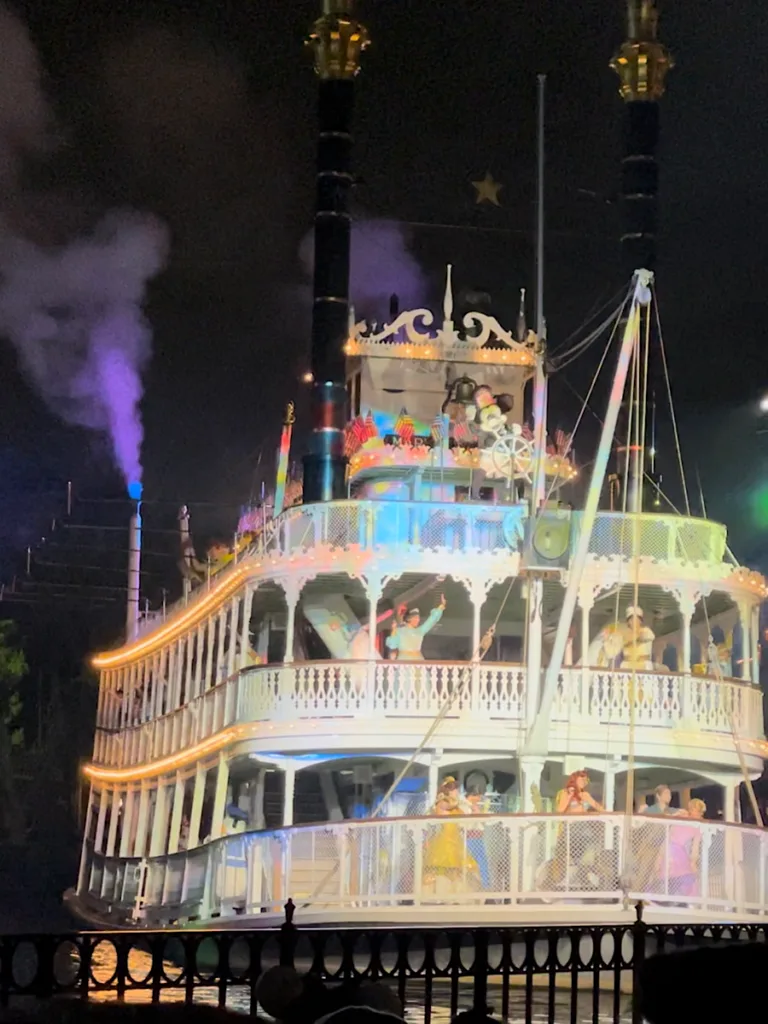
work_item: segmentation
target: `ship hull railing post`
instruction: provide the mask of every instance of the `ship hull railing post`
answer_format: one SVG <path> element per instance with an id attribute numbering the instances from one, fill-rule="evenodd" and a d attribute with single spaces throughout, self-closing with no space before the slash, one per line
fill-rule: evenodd
<path id="1" fill-rule="evenodd" d="M 551 656 L 545 677 L 538 713 L 525 741 L 524 753 L 546 755 L 548 748 L 549 718 L 556 693 L 566 647 L 596 518 L 631 358 L 637 339 L 640 308 L 651 302 L 650 285 L 652 273 L 640 269 L 635 275 L 635 285 L 629 315 L 626 323 L 616 371 L 601 436 L 576 548 L 569 568 L 568 581 Z"/>

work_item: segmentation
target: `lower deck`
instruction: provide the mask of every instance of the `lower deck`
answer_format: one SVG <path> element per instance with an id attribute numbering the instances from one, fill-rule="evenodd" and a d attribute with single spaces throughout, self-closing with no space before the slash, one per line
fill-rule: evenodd
<path id="1" fill-rule="evenodd" d="M 762 921 L 768 916 L 768 833 L 757 827 L 647 815 L 592 814 L 583 816 L 514 814 L 474 816 L 401 818 L 334 823 L 231 835 L 188 851 L 147 859 L 105 857 L 86 847 L 77 904 L 102 923 L 151 926 L 199 925 L 266 927 L 281 921 L 286 900 L 293 899 L 301 924 L 349 923 L 357 925 L 480 923 L 623 923 L 638 900 L 647 905 L 650 921 Z"/>

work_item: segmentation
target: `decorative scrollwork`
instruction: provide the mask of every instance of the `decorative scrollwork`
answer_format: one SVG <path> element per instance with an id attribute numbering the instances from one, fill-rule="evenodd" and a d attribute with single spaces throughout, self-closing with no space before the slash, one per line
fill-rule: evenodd
<path id="1" fill-rule="evenodd" d="M 421 333 L 416 327 L 417 321 L 427 328 L 434 323 L 434 314 L 429 310 L 421 308 L 416 310 L 404 311 L 390 324 L 386 325 L 383 330 L 377 333 L 370 333 L 369 325 L 364 321 L 356 325 L 354 332 L 359 342 L 380 343 L 390 340 L 394 343 L 397 336 L 401 331 L 405 331 L 406 338 L 413 344 L 422 344 L 437 343 L 440 339 L 440 332 L 437 337 L 427 333 Z"/>

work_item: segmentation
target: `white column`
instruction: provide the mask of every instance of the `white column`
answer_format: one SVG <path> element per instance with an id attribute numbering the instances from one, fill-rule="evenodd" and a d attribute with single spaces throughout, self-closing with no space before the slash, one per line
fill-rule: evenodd
<path id="1" fill-rule="evenodd" d="M 369 611 L 368 626 L 369 637 L 368 652 L 369 660 L 375 660 L 377 655 L 376 639 L 377 631 L 378 605 L 382 595 L 381 579 L 377 578 L 367 577 L 367 584 L 368 608 Z"/>
<path id="2" fill-rule="evenodd" d="M 116 836 L 120 812 L 120 806 L 122 795 L 120 788 L 116 786 L 112 792 L 112 797 L 110 813 L 110 822 L 108 832 L 106 848 L 106 857 L 113 857 L 115 853 Z"/>
<path id="3" fill-rule="evenodd" d="M 209 689 L 214 683 L 213 661 L 214 653 L 215 631 L 215 619 L 212 615 L 207 622 L 206 628 L 207 632 L 205 673 L 203 681 L 203 692 Z"/>
<path id="4" fill-rule="evenodd" d="M 164 688 L 164 679 L 165 651 L 161 650 L 153 659 L 153 682 L 152 705 L 152 717 L 155 718 L 161 714 L 162 702 L 162 695 Z"/>
<path id="5" fill-rule="evenodd" d="M 760 611 L 760 605 L 756 604 L 752 606 L 751 619 L 751 649 L 752 659 L 751 663 L 752 667 L 751 679 L 754 684 L 758 685 L 760 681 L 760 633 L 759 629 Z"/>
<path id="6" fill-rule="evenodd" d="M 283 768 L 284 782 L 283 817 L 283 827 L 288 827 L 293 825 L 294 815 L 294 806 L 295 784 L 296 769 L 293 762 L 287 762 Z"/>
<path id="7" fill-rule="evenodd" d="M 241 600 L 239 597 L 233 597 L 231 601 L 229 619 L 230 623 L 227 658 L 227 668 L 226 672 L 227 678 L 231 678 L 235 673 L 235 668 L 238 640 L 238 623 Z"/>
<path id="8" fill-rule="evenodd" d="M 580 638 L 581 654 L 581 699 L 578 703 L 580 712 L 586 715 L 589 709 L 589 692 L 591 680 L 592 668 L 589 663 L 589 649 L 591 641 L 590 616 L 594 601 L 593 590 L 591 588 L 580 591 L 578 601 L 581 611 Z M 572 708 L 576 707 L 575 694 L 573 694 L 569 702 Z"/>
<path id="9" fill-rule="evenodd" d="M 603 795 L 603 804 L 606 810 L 610 812 L 615 810 L 616 792 L 616 775 L 620 766 L 620 759 L 608 757 L 605 762 L 604 786 Z"/>
<path id="10" fill-rule="evenodd" d="M 192 805 L 190 815 L 190 820 L 188 849 L 193 849 L 200 845 L 200 826 L 206 785 L 207 773 L 201 764 L 198 764 L 195 776 Z"/>
<path id="11" fill-rule="evenodd" d="M 182 820 L 184 799 L 185 795 L 185 780 L 181 772 L 177 772 L 174 786 L 173 801 L 169 834 L 168 849 L 168 854 L 173 854 L 178 853 Z"/>
<path id="12" fill-rule="evenodd" d="M 287 607 L 287 618 L 285 636 L 285 642 L 284 663 L 289 664 L 293 663 L 294 653 L 295 617 L 296 608 L 301 594 L 301 585 L 295 580 L 286 581 L 285 590 L 285 595 Z"/>
<path id="13" fill-rule="evenodd" d="M 519 782 L 521 809 L 524 813 L 533 813 L 535 808 L 532 788 L 540 786 L 541 777 L 546 760 L 539 758 L 522 756 L 520 760 L 520 778 Z"/>
<path id="14" fill-rule="evenodd" d="M 175 641 L 169 646 L 167 665 L 167 680 L 165 710 L 166 713 L 170 712 L 175 709 L 176 705 L 178 660 L 179 656 L 179 642 Z"/>
<path id="15" fill-rule="evenodd" d="M 690 596 L 684 595 L 680 601 L 681 626 L 682 634 L 682 665 L 678 665 L 678 670 L 686 674 L 690 674 L 691 670 L 691 622 L 695 608 L 695 603 Z"/>
<path id="16" fill-rule="evenodd" d="M 99 795 L 99 807 L 94 844 L 94 851 L 99 853 L 103 852 L 102 848 L 103 844 L 106 816 L 106 812 L 111 800 L 111 795 L 106 788 L 102 788 Z"/>
<path id="17" fill-rule="evenodd" d="M 195 633 L 191 631 L 186 635 L 184 643 L 185 653 L 183 676 L 180 687 L 181 691 L 181 696 L 180 703 L 182 706 L 189 703 L 192 694 L 193 676 L 192 670 L 195 638 Z"/>
<path id="18" fill-rule="evenodd" d="M 740 779 L 737 777 L 723 783 L 724 804 L 723 821 L 732 823 L 740 821 L 740 817 L 738 803 L 738 791 Z"/>
<path id="19" fill-rule="evenodd" d="M 525 718 L 527 730 L 531 727 L 537 715 L 541 691 L 542 649 L 542 620 L 541 616 L 543 596 L 543 580 L 539 577 L 528 578 L 528 590 L 526 636 L 526 685 Z"/>
<path id="20" fill-rule="evenodd" d="M 244 599 L 244 607 L 243 620 L 240 632 L 240 651 L 239 666 L 241 670 L 248 664 L 250 647 L 250 621 L 252 613 L 253 600 L 254 596 L 254 589 L 250 584 L 247 588 Z"/>
<path id="21" fill-rule="evenodd" d="M 141 858 L 145 856 L 147 847 L 147 831 L 150 796 L 150 789 L 148 784 L 142 783 L 139 800 L 139 804 L 135 842 L 133 856 Z"/>
<path id="22" fill-rule="evenodd" d="M 193 687 L 191 697 L 194 699 L 200 695 L 203 675 L 204 659 L 205 631 L 205 626 L 201 625 L 196 629 L 195 650 L 196 651 L 194 677 L 192 687 Z"/>
<path id="23" fill-rule="evenodd" d="M 124 858 L 132 856 L 131 843 L 135 798 L 135 789 L 129 788 L 125 791 L 124 804 L 121 828 L 121 836 L 119 850 L 119 857 Z"/>
<path id="24" fill-rule="evenodd" d="M 129 695 L 132 669 L 128 666 L 124 666 L 119 671 L 119 676 L 122 692 L 121 709 L 119 719 L 119 724 L 120 728 L 125 728 L 127 724 L 129 715 L 128 709 L 129 707 Z"/>
<path id="25" fill-rule="evenodd" d="M 156 857 L 166 853 L 166 842 L 168 834 L 168 798 L 169 786 L 159 780 L 156 792 L 155 809 L 153 818 L 149 850 L 149 857 Z"/>
<path id="26" fill-rule="evenodd" d="M 218 615 L 218 640 L 216 652 L 215 679 L 217 684 L 221 683 L 226 677 L 227 651 L 227 611 L 226 608 L 220 611 Z"/>
<path id="27" fill-rule="evenodd" d="M 260 768 L 256 778 L 251 800 L 250 827 L 254 829 L 265 829 L 264 801 L 266 773 L 265 768 Z"/>
<path id="28" fill-rule="evenodd" d="M 442 762 L 442 751 L 436 751 L 431 756 L 428 766 L 428 789 L 427 794 L 428 806 L 428 810 L 435 806 L 439 784 L 439 775 Z"/>
<path id="29" fill-rule="evenodd" d="M 223 752 L 219 756 L 216 777 L 216 785 L 213 810 L 211 832 L 211 838 L 215 839 L 222 836 L 229 781 L 229 765 Z"/>

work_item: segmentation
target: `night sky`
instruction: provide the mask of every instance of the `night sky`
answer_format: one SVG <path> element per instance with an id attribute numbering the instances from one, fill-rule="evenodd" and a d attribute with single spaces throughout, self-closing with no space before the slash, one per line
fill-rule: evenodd
<path id="1" fill-rule="evenodd" d="M 153 214 L 168 226 L 171 240 L 167 268 L 149 287 L 147 311 L 154 332 L 153 355 L 145 373 L 143 458 L 149 521 L 171 528 L 179 501 L 193 502 L 194 525 L 209 532 L 232 530 L 237 510 L 271 474 L 282 406 L 288 398 L 303 399 L 299 378 L 308 361 L 308 282 L 297 251 L 312 221 L 315 78 L 301 43 L 320 2 L 92 0 L 30 0 L 17 6 L 39 51 L 59 144 L 26 160 L 3 212 L 36 242 L 60 242 L 86 229 L 110 207 L 128 207 Z M 625 34 L 622 0 L 449 0 L 366 0 L 358 9 L 373 38 L 357 88 L 357 216 L 409 222 L 410 252 L 422 269 L 420 280 L 404 252 L 388 270 L 377 310 L 383 318 L 390 286 L 423 289 L 425 302 L 439 301 L 444 264 L 452 261 L 457 287 L 486 288 L 509 321 L 521 286 L 531 287 L 536 73 L 548 73 L 547 313 L 551 346 L 557 346 L 620 287 L 618 192 L 622 107 L 608 61 Z M 662 109 L 659 300 L 691 485 L 699 468 L 710 516 L 727 518 L 737 553 L 768 566 L 768 549 L 753 493 L 765 470 L 768 436 L 759 435 L 753 402 L 768 382 L 763 362 L 767 327 L 764 238 L 768 236 L 768 190 L 761 157 L 768 148 L 768 124 L 763 113 L 768 67 L 755 60 L 755 41 L 764 35 L 764 6 L 756 0 L 741 0 L 737 12 L 722 0 L 662 2 L 661 37 L 677 57 Z M 24 382 L 11 346 L 0 341 L 0 560 L 6 577 L 15 557 L 61 508 L 66 479 L 85 497 L 118 498 L 123 490 L 102 435 L 62 425 Z M 556 378 L 552 383 L 553 426 L 568 427 L 579 408 L 570 388 Z M 475 206 L 471 181 L 489 171 L 503 184 L 500 209 Z M 594 365 L 589 356 L 567 373 L 577 391 L 587 385 Z M 673 450 L 662 450 L 665 481 L 674 477 Z M 375 238 L 360 261 L 377 274 Z M 365 293 L 365 312 L 376 314 L 376 294 Z"/>

